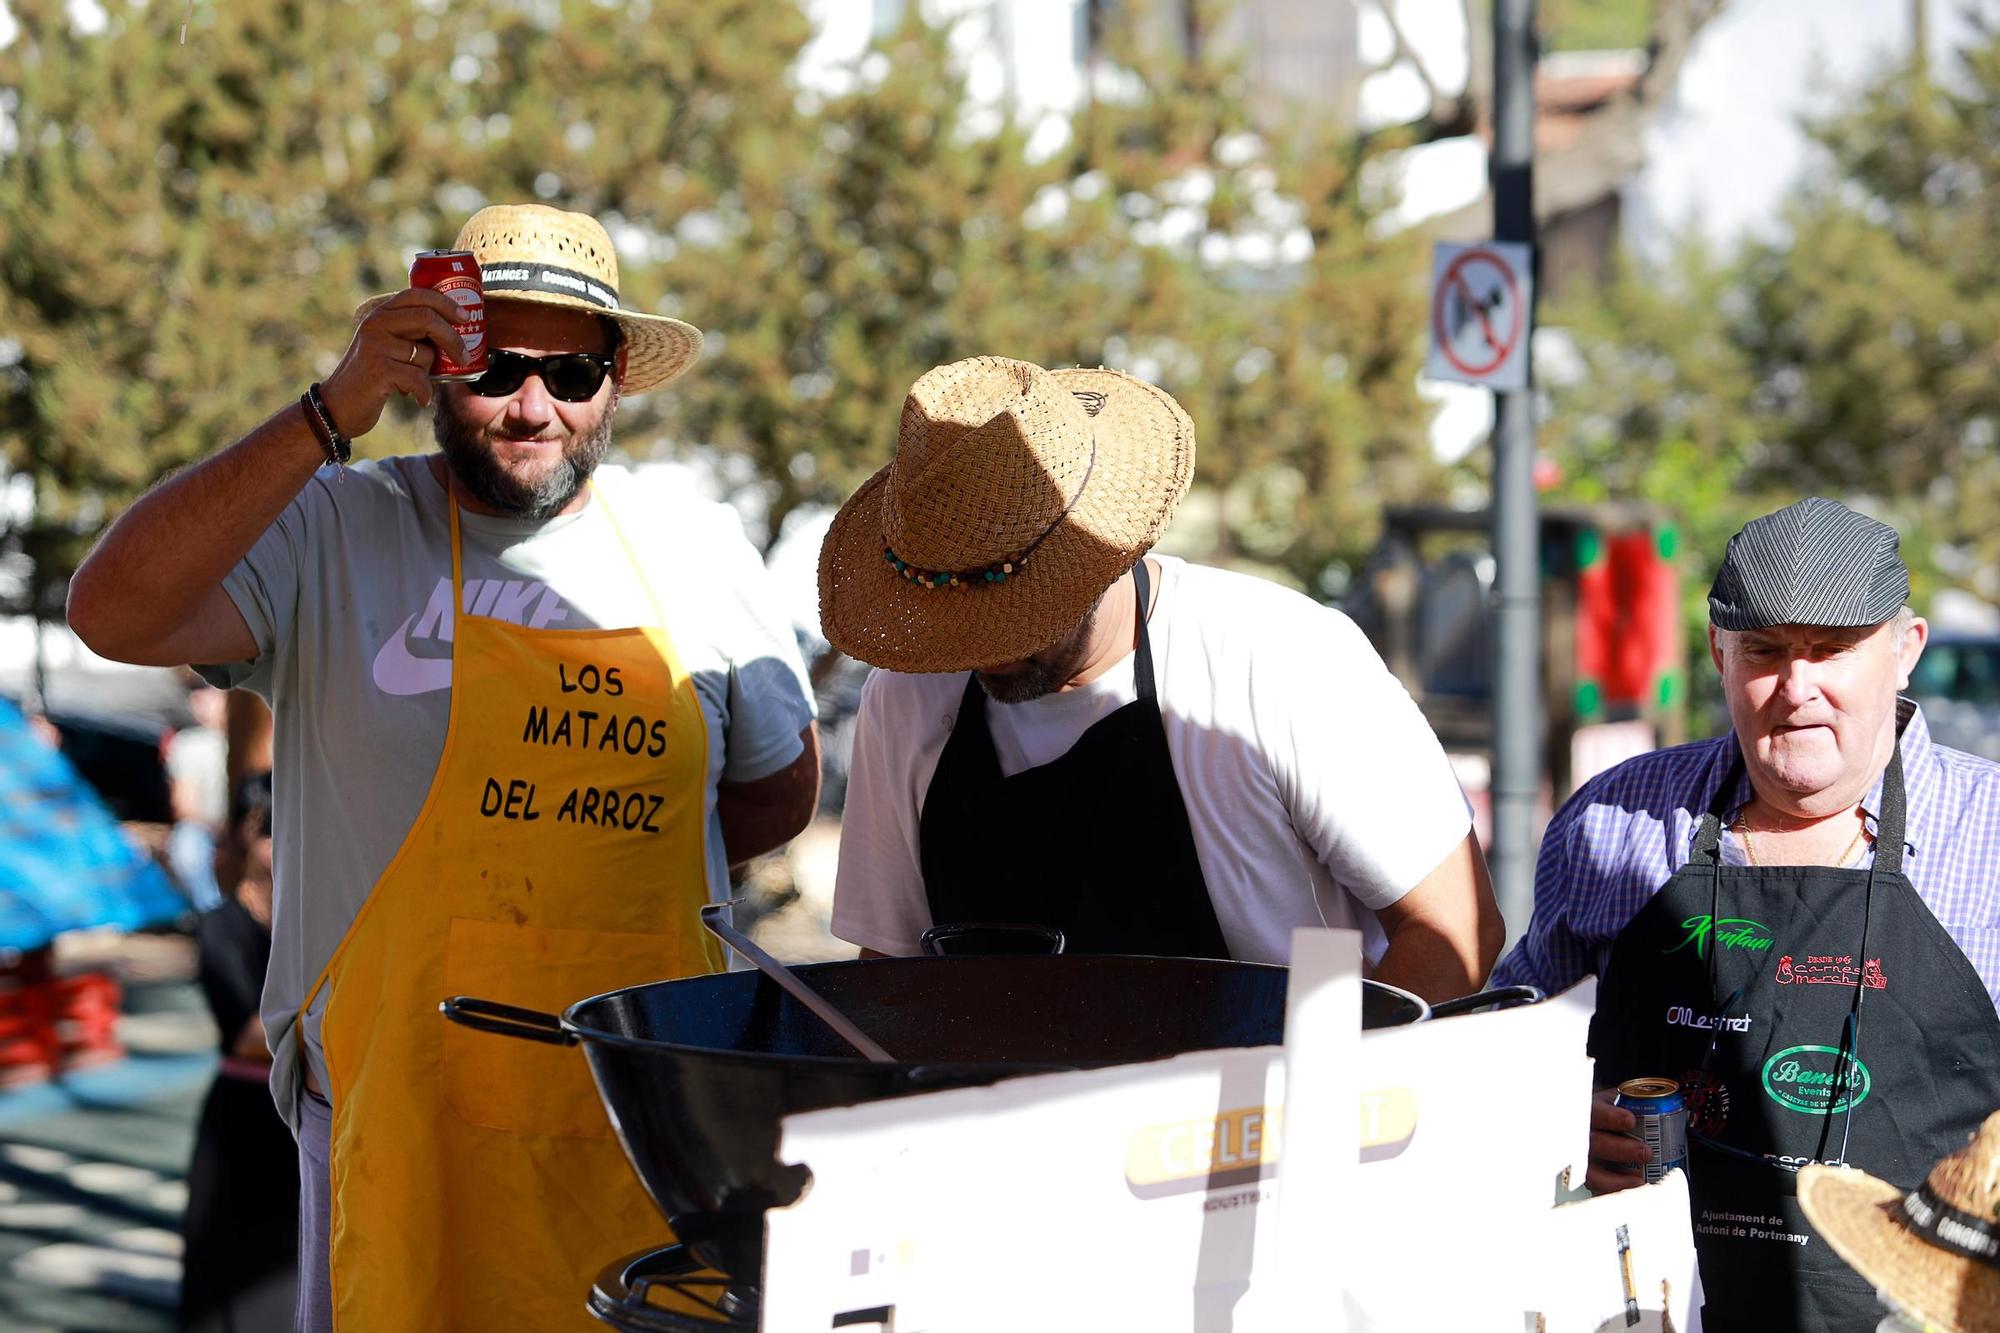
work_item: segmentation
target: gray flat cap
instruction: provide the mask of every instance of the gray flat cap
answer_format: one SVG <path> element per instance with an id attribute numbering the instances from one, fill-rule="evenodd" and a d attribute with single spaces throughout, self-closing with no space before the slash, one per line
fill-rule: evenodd
<path id="1" fill-rule="evenodd" d="M 1710 622 L 1722 629 L 1750 630 L 1785 624 L 1839 627 L 1879 625 L 1892 618 L 1908 602 L 1910 585 L 1896 530 L 1827 499 L 1813 496 L 1748 523 L 1730 540 L 1709 594 Z"/>

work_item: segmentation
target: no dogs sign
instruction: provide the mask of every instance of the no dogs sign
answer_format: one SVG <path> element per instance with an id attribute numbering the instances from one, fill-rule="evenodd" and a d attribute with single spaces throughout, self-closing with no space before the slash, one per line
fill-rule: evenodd
<path id="1" fill-rule="evenodd" d="M 1435 247 L 1430 316 L 1432 340 L 1426 373 L 1429 377 L 1474 383 L 1500 390 L 1525 389 L 1528 375 L 1528 341 L 1532 295 L 1530 247 L 1522 243 L 1490 242 L 1473 245 L 1440 244 Z"/>

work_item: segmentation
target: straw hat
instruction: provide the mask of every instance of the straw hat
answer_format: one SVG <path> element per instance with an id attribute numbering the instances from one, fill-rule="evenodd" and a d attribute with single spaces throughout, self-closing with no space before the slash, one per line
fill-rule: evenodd
<path id="1" fill-rule="evenodd" d="M 541 205 L 494 205 L 478 211 L 464 224 L 451 248 L 472 251 L 481 265 L 484 290 L 488 298 L 553 305 L 596 313 L 616 321 L 623 331 L 627 352 L 626 374 L 620 384 L 621 393 L 637 394 L 662 385 L 687 370 L 698 356 L 704 339 L 699 329 L 670 317 L 623 310 L 619 304 L 617 259 L 608 233 L 594 217 Z M 373 296 L 356 310 L 357 320 L 396 294 Z"/>
<path id="2" fill-rule="evenodd" d="M 1189 483 L 1196 445 L 1191 419 L 1167 393 L 1131 376 L 1104 369 L 1049 371 L 1025 361 L 981 356 L 939 367 L 920 377 L 905 399 L 894 460 L 860 487 L 835 516 L 820 556 L 820 605 L 824 634 L 835 648 L 866 663 L 903 672 L 952 672 L 1019 661 L 1049 646 L 1078 624 L 1098 597 L 1153 546 Z"/>
<path id="3" fill-rule="evenodd" d="M 1800 1171 L 1798 1197 L 1807 1216 L 1838 1255 L 1907 1312 L 1956 1333 L 2000 1333 L 2000 1111 L 1988 1117 L 1969 1145 L 1939 1161 L 1919 1190 L 1906 1191 L 1857 1170 L 1814 1165 Z"/>

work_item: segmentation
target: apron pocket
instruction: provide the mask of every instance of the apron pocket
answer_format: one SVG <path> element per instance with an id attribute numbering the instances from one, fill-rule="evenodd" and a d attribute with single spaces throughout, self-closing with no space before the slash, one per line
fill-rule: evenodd
<path id="1" fill-rule="evenodd" d="M 450 924 L 444 970 L 446 994 L 470 996 L 555 1013 L 596 993 L 668 978 L 676 972 L 677 936 L 550 929 L 454 917 Z M 475 1031 L 439 1018 L 443 1025 L 442 1064 L 444 1095 L 453 1112 L 466 1123 L 514 1133 L 575 1137 L 612 1137 L 612 1131 L 580 1047 L 563 1047 Z"/>

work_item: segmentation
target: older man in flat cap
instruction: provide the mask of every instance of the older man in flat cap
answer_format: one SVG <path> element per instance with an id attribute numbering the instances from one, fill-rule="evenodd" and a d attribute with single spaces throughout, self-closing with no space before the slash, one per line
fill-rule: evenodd
<path id="1" fill-rule="evenodd" d="M 1649 1154 L 1629 1113 L 1607 1102 L 1620 1080 L 1660 1075 L 1680 1083 L 1689 1107 L 1687 1158 L 1709 1329 L 1870 1330 L 1876 1322 L 1873 1294 L 1812 1231 L 1796 1203 L 1797 1171 L 1809 1163 L 1847 1164 L 1911 1187 L 2000 1101 L 2000 766 L 1932 743 L 1919 708 L 1898 696 L 1924 647 L 1928 627 L 1905 606 L 1910 586 L 1892 528 L 1815 497 L 1752 521 L 1731 540 L 1710 594 L 1710 645 L 1731 712 L 1732 734 L 1636 758 L 1585 785 L 1551 822 L 1540 852 L 1534 920 L 1494 979 L 1561 989 L 1590 972 L 1602 977 L 1591 1042 L 1602 1092 L 1592 1111 L 1591 1189 L 1622 1189 Z"/>

